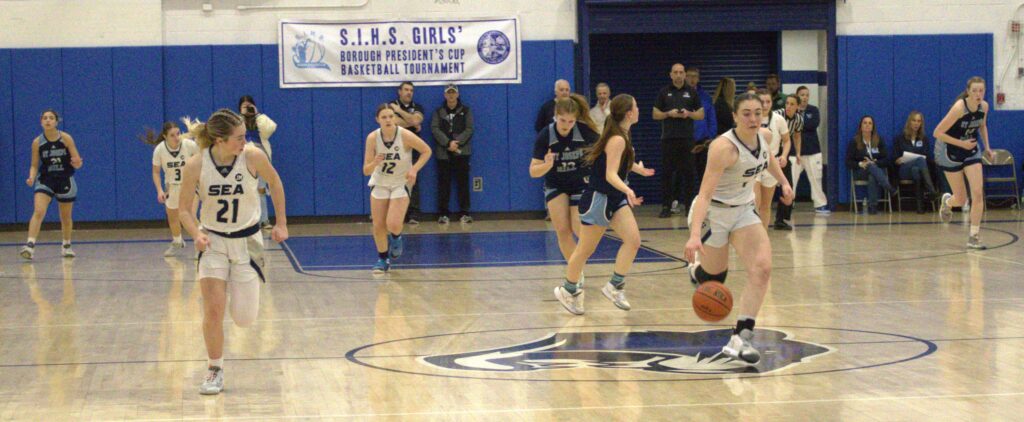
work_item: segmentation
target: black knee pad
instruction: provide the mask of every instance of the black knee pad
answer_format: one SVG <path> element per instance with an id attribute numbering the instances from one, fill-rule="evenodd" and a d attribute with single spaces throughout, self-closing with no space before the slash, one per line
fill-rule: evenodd
<path id="1" fill-rule="evenodd" d="M 717 274 L 709 274 L 699 265 L 695 271 L 695 275 L 698 283 L 703 283 L 709 281 L 716 281 L 720 283 L 724 284 L 726 279 L 727 273 L 728 271 L 726 270 L 721 273 Z"/>

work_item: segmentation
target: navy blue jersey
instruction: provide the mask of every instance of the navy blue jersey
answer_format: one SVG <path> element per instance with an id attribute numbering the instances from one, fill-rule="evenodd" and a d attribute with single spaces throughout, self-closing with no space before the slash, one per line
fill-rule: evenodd
<path id="1" fill-rule="evenodd" d="M 966 99 L 962 99 L 966 113 L 959 118 L 947 131 L 946 134 L 956 139 L 962 140 L 977 139 L 977 132 L 984 121 L 985 113 L 982 109 L 982 105 L 979 104 L 977 110 L 971 112 Z M 951 149 L 951 152 L 962 152 L 966 155 L 970 155 L 977 152 L 977 146 L 971 150 L 967 150 L 955 145 L 950 144 L 946 147 Z"/>
<path id="2" fill-rule="evenodd" d="M 591 173 L 589 179 L 588 188 L 592 190 L 606 194 L 613 194 L 620 191 L 613 186 L 608 181 L 606 176 L 607 154 L 603 151 L 595 160 L 591 169 Z M 628 184 L 628 178 L 631 166 L 627 166 L 624 171 L 620 162 L 619 176 L 624 182 Z"/>
<path id="3" fill-rule="evenodd" d="M 575 183 L 583 180 L 586 175 L 584 157 L 586 153 L 586 149 L 596 142 L 598 135 L 586 126 L 577 124 L 573 128 L 569 135 L 564 137 L 559 134 L 553 122 L 539 132 L 535 142 L 532 158 L 543 160 L 549 149 L 556 154 L 553 168 L 545 176 L 545 183 L 550 186 L 558 186 Z"/>
<path id="4" fill-rule="evenodd" d="M 70 151 L 64 143 L 62 137 L 58 136 L 57 140 L 51 141 L 46 139 L 45 135 L 40 135 L 38 139 L 39 143 L 38 147 L 40 160 L 39 177 L 48 180 L 71 177 L 74 173 L 74 169 L 71 165 L 71 156 Z"/>

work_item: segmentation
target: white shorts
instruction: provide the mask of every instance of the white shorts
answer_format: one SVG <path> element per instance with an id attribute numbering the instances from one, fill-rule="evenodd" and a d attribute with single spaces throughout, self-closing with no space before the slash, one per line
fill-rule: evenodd
<path id="1" fill-rule="evenodd" d="M 200 278 L 211 278 L 224 280 L 230 283 L 255 283 L 264 278 L 264 246 L 262 233 L 258 232 L 248 237 L 242 238 L 227 238 L 211 233 L 207 233 L 210 242 L 206 251 L 200 253 L 198 268 Z"/>
<path id="2" fill-rule="evenodd" d="M 765 187 L 774 187 L 778 185 L 778 181 L 767 171 L 763 171 L 754 179 L 758 182 Z"/>
<path id="3" fill-rule="evenodd" d="M 409 189 L 406 185 L 396 186 L 384 186 L 376 185 L 371 188 L 371 197 L 378 199 L 395 199 L 409 197 Z"/>
<path id="4" fill-rule="evenodd" d="M 165 193 L 168 195 L 165 201 L 165 205 L 167 209 L 175 210 L 178 209 L 179 200 L 180 192 L 180 185 L 167 185 L 165 188 Z"/>
<path id="5" fill-rule="evenodd" d="M 729 242 L 729 237 L 732 232 L 751 225 L 762 223 L 756 211 L 756 206 L 752 203 L 736 206 L 731 206 L 712 202 L 708 208 L 706 217 L 701 227 L 701 239 L 704 245 L 717 248 L 725 247 Z M 686 224 L 691 225 L 693 205 L 691 205 Z"/>

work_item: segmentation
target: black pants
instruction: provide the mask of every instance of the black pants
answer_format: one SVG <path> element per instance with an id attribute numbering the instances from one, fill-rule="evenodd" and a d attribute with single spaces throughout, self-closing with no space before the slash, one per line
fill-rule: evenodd
<path id="1" fill-rule="evenodd" d="M 681 204 L 688 207 L 696 195 L 695 186 L 696 182 L 694 156 L 691 151 L 694 145 L 694 139 L 662 139 L 662 196 L 664 208 L 669 208 L 674 200 L 679 200 Z M 680 199 L 678 193 L 683 190 L 683 195 Z"/>
<path id="2" fill-rule="evenodd" d="M 457 197 L 460 213 L 464 215 L 469 213 L 470 209 L 470 192 L 469 188 L 470 156 L 450 156 L 450 159 L 438 159 L 438 187 L 439 211 L 441 215 L 448 215 L 451 191 L 451 187 L 453 176 L 457 187 Z"/>
<path id="3" fill-rule="evenodd" d="M 410 203 L 407 214 L 406 218 L 414 217 L 418 217 L 420 210 L 420 204 L 419 183 L 416 183 L 413 187 L 410 193 Z M 420 155 L 418 151 L 414 150 L 412 152 L 412 160 L 414 164 L 418 160 Z"/>
<path id="4" fill-rule="evenodd" d="M 777 223 L 791 221 L 792 209 L 793 209 L 792 205 L 786 205 L 781 201 L 782 195 L 781 182 L 778 187 L 780 188 L 776 190 L 777 204 L 776 217 L 775 222 Z M 791 187 L 793 184 L 791 167 L 796 157 L 794 156 L 790 156 L 786 167 L 781 169 L 790 185 Z"/>

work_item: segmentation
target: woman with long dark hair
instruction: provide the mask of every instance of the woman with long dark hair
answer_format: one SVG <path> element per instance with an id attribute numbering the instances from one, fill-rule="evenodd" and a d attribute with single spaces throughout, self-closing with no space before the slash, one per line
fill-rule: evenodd
<path id="1" fill-rule="evenodd" d="M 168 121 L 163 124 L 159 133 L 147 128 L 146 134 L 140 137 L 146 144 L 155 145 L 152 161 L 152 178 L 157 194 L 157 202 L 165 205 L 166 217 L 173 240 L 163 255 L 168 257 L 173 256 L 184 247 L 181 224 L 178 215 L 179 196 L 183 170 L 188 159 L 197 154 L 199 150 L 195 142 L 190 139 L 183 138 L 180 129 L 176 123 Z M 160 175 L 162 170 L 164 175 L 162 184 Z"/>
<path id="2" fill-rule="evenodd" d="M 33 259 L 36 240 L 49 205 L 53 199 L 57 200 L 59 207 L 62 236 L 61 256 L 67 258 L 72 258 L 76 255 L 71 246 L 71 237 L 73 226 L 72 209 L 77 196 L 77 185 L 73 176 L 76 170 L 82 166 L 83 160 L 71 135 L 57 128 L 60 118 L 56 111 L 48 109 L 41 114 L 40 121 L 43 132 L 33 140 L 29 176 L 25 183 L 34 189 L 34 211 L 30 220 L 27 241 L 20 251 L 20 257 L 29 260 Z"/>
<path id="3" fill-rule="evenodd" d="M 853 171 L 854 179 L 867 180 L 868 204 L 868 214 L 876 214 L 880 190 L 888 195 L 893 191 L 886 170 L 889 164 L 887 151 L 881 138 L 877 133 L 877 129 L 872 116 L 866 115 L 861 118 L 857 132 L 847 148 L 846 161 L 848 168 Z"/>
<path id="4" fill-rule="evenodd" d="M 607 119 L 601 136 L 584 159 L 591 167 L 589 182 L 580 199 L 579 211 L 582 225 L 578 244 L 569 259 L 565 281 L 554 289 L 555 296 L 566 310 L 576 315 L 584 314 L 584 291 L 579 284 L 585 263 L 594 252 L 607 229 L 611 227 L 623 242 L 616 256 L 613 275 L 609 283 L 602 288 L 602 294 L 620 309 L 629 310 L 630 306 L 624 292 L 626 276 L 640 247 L 640 233 L 631 207 L 642 205 L 643 200 L 628 186 L 628 173 L 633 172 L 645 177 L 654 176 L 654 170 L 645 168 L 642 162 L 634 162 L 635 155 L 630 136 L 630 128 L 638 121 L 639 111 L 634 98 L 627 94 L 620 94 L 613 98 L 610 105 L 611 112 Z"/>

